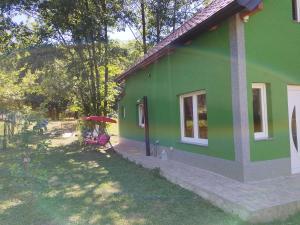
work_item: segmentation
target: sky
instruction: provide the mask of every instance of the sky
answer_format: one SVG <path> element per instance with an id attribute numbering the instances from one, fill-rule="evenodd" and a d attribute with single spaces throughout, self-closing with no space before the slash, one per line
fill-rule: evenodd
<path id="1" fill-rule="evenodd" d="M 110 36 L 110 38 L 117 40 L 125 41 L 129 40 L 133 40 L 134 38 L 134 37 L 131 31 L 129 30 L 131 29 L 126 28 L 125 31 L 120 32 L 116 31 L 115 32 L 111 32 L 109 36 Z"/>
<path id="2" fill-rule="evenodd" d="M 133 40 L 134 38 L 133 34 L 132 33 L 129 28 L 126 28 L 125 31 L 113 31 L 109 33 L 109 36 L 111 39 L 123 41 Z M 20 22 L 26 23 L 30 23 L 34 22 L 34 19 L 30 18 L 27 16 L 23 14 L 19 15 L 17 15 L 12 18 L 13 21 L 17 23 L 22 23 Z"/>

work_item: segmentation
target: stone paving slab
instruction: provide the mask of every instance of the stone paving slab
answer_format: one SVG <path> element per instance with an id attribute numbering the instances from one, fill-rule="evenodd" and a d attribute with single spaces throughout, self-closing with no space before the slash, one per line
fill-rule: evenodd
<path id="1" fill-rule="evenodd" d="M 115 150 L 125 158 L 148 169 L 152 169 L 159 168 L 162 176 L 174 183 L 197 194 L 203 198 L 209 201 L 214 205 L 229 213 L 237 215 L 243 219 L 254 223 L 259 222 L 269 222 L 278 219 L 284 219 L 300 210 L 300 175 L 296 175 L 261 181 L 249 183 L 242 183 L 209 171 L 171 160 L 164 161 L 156 157 L 146 157 L 144 151 L 133 145 L 123 144 L 114 145 Z"/>

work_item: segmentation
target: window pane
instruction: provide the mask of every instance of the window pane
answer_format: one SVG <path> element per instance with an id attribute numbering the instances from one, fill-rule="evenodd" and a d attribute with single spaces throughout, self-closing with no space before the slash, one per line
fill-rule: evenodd
<path id="1" fill-rule="evenodd" d="M 142 106 L 141 115 L 141 123 L 143 126 L 145 122 L 144 115 L 144 109 Z"/>
<path id="2" fill-rule="evenodd" d="M 293 20 L 298 22 L 299 19 L 298 14 L 298 7 L 297 0 L 292 0 L 292 16 Z"/>
<path id="3" fill-rule="evenodd" d="M 297 153 L 298 151 L 298 145 L 297 130 L 297 124 L 296 111 L 296 107 L 294 107 L 292 115 L 291 127 L 292 131 L 292 137 Z"/>
<path id="4" fill-rule="evenodd" d="M 263 132 L 262 117 L 262 104 L 261 93 L 261 89 L 257 88 L 254 88 L 252 89 L 253 93 L 253 110 L 254 128 L 254 132 Z"/>
<path id="5" fill-rule="evenodd" d="M 208 133 L 207 116 L 207 111 L 206 98 L 206 94 L 202 94 L 197 96 L 198 106 L 198 110 L 197 108 L 198 114 L 198 120 L 199 134 L 199 138 L 202 139 L 207 139 L 208 137 Z"/>
<path id="6" fill-rule="evenodd" d="M 144 125 L 144 109 L 143 104 L 140 104 L 139 107 L 139 121 L 140 125 Z"/>
<path id="7" fill-rule="evenodd" d="M 194 137 L 193 124 L 193 98 L 191 97 L 186 97 L 183 99 L 184 105 L 184 127 L 185 137 Z"/>

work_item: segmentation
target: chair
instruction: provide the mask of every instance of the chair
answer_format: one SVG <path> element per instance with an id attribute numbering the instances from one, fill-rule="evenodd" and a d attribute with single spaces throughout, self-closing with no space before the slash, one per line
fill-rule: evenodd
<path id="1" fill-rule="evenodd" d="M 88 145 L 97 145 L 104 146 L 108 143 L 110 142 L 110 136 L 106 134 L 100 134 L 96 139 L 86 138 L 84 141 L 85 144 Z"/>

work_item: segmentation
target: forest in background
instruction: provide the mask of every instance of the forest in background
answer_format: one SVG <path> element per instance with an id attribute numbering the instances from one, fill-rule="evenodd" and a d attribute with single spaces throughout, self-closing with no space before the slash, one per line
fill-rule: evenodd
<path id="1" fill-rule="evenodd" d="M 150 49 L 154 45 L 159 42 L 189 18 L 197 11 L 209 4 L 212 0 L 58 0 L 1 0 L 0 5 L 0 112 L 11 111 L 19 111 L 25 113 L 32 111 L 46 112 L 51 119 L 58 119 L 62 113 L 69 113 L 77 115 L 106 115 L 113 116 L 116 111 L 118 97 L 122 89 L 122 85 L 118 85 L 114 81 L 116 77 Z M 127 27 L 136 39 L 128 41 L 120 41 L 110 38 L 111 31 L 124 31 Z M 21 15 L 30 20 L 17 23 L 13 18 Z"/>

